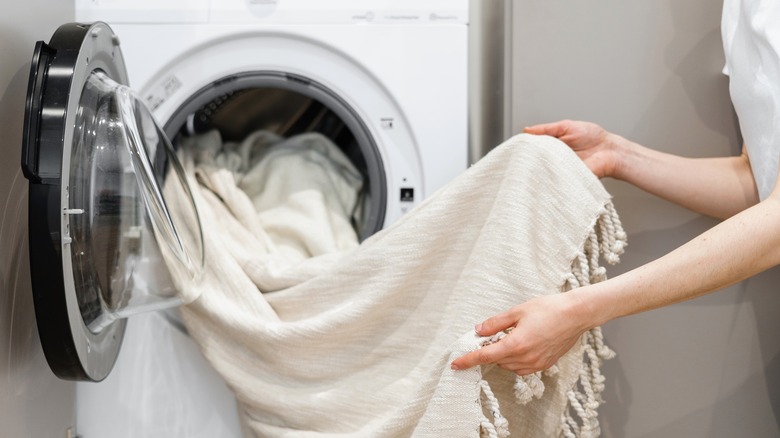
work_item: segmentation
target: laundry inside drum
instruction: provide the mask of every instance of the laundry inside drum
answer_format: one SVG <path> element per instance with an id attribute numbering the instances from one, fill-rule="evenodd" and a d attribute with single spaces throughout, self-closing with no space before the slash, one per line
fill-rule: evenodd
<path id="1" fill-rule="evenodd" d="M 270 180 L 258 175 L 261 160 L 270 156 L 279 160 L 273 165 L 281 165 L 295 159 L 282 155 L 294 154 L 296 150 L 311 154 L 313 148 L 337 148 L 337 153 L 327 152 L 328 166 L 343 174 L 353 172 L 360 180 L 356 203 L 350 214 L 350 223 L 360 242 L 382 228 L 386 201 L 384 172 L 378 150 L 369 131 L 359 117 L 345 102 L 326 90 L 320 89 L 289 87 L 284 83 L 263 84 L 266 78 L 254 78 L 261 84 L 243 88 L 227 89 L 217 86 L 206 88 L 179 109 L 166 128 L 176 148 L 191 147 L 205 148 L 204 144 L 219 142 L 219 146 L 209 145 L 220 149 L 215 160 L 233 172 L 251 196 L 264 187 L 281 186 L 283 182 Z M 289 169 L 299 175 L 281 175 L 290 184 L 303 184 L 302 180 L 310 176 L 301 166 L 294 166 Z M 343 158 L 345 163 L 338 162 Z"/>

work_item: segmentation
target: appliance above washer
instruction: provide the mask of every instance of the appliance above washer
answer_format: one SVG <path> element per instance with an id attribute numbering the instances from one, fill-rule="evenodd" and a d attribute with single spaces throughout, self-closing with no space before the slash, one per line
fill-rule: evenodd
<path id="1" fill-rule="evenodd" d="M 106 377 L 116 360 L 125 328 L 125 317 L 146 311 L 177 306 L 182 302 L 166 268 L 184 271 L 195 280 L 203 269 L 203 239 L 192 241 L 182 239 L 176 229 L 183 225 L 170 215 L 160 186 L 164 177 L 166 184 L 180 184 L 190 193 L 186 178 L 167 137 L 140 100 L 126 87 L 127 76 L 119 43 L 111 28 L 102 22 L 90 25 L 72 23 L 59 27 L 48 44 L 38 41 L 33 56 L 27 95 L 22 160 L 23 173 L 29 180 L 29 226 L 30 262 L 36 319 L 44 352 L 51 369 L 61 378 L 99 381 Z M 194 202 L 190 196 L 188 214 L 200 226 Z"/>

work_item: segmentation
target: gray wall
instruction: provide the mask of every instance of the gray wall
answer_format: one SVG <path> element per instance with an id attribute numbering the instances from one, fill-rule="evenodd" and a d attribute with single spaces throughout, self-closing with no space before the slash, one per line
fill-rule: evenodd
<path id="1" fill-rule="evenodd" d="M 735 155 L 739 149 L 738 129 L 728 96 L 727 79 L 720 72 L 724 61 L 719 31 L 721 2 L 709 0 L 591 0 L 513 0 L 513 47 L 512 118 L 515 132 L 527 125 L 566 118 L 592 121 L 652 148 L 692 157 Z M 605 328 L 605 336 L 619 356 L 605 365 L 608 386 L 600 415 L 604 437 L 780 437 L 780 270 L 776 269 L 704 298 L 611 322 Z M 629 235 L 629 246 L 620 266 L 609 270 L 611 276 L 640 265 L 666 253 L 715 224 L 713 220 L 691 213 L 620 182 L 606 180 Z"/>
<path id="2" fill-rule="evenodd" d="M 74 19 L 73 2 L 57 0 L 41 0 L 19 1 L 1 0 L 0 11 L 0 155 L 0 272 L 0 437 L 43 437 L 66 438 L 68 429 L 75 424 L 75 385 L 58 380 L 53 375 L 45 361 L 38 337 L 30 288 L 27 235 L 27 180 L 21 175 L 20 162 L 24 102 L 31 55 L 36 40 L 48 40 L 58 24 Z"/>

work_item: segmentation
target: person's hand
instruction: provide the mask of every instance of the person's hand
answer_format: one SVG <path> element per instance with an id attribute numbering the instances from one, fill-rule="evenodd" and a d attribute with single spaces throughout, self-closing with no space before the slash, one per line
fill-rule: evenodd
<path id="1" fill-rule="evenodd" d="M 575 152 L 598 178 L 609 177 L 615 177 L 618 169 L 617 137 L 596 124 L 588 122 L 564 120 L 557 122 L 526 127 L 523 132 L 531 134 L 553 136 L 564 142 Z"/>
<path id="2" fill-rule="evenodd" d="M 581 322 L 580 311 L 577 298 L 573 294 L 566 293 L 539 297 L 513 307 L 507 311 L 487 319 L 475 328 L 480 336 L 491 336 L 500 331 L 512 327 L 512 331 L 497 342 L 469 353 L 453 361 L 451 365 L 453 369 L 464 369 L 483 364 L 494 363 L 521 376 L 544 370 L 555 364 L 561 356 L 567 353 L 589 327 Z"/>

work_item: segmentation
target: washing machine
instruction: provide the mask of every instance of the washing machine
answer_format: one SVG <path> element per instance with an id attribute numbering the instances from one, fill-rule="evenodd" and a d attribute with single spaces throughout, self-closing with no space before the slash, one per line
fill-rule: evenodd
<path id="1" fill-rule="evenodd" d="M 469 0 L 76 0 L 76 23 L 63 25 L 48 42 L 36 46 L 28 94 L 22 166 L 30 182 L 30 251 L 37 320 L 46 358 L 57 376 L 86 381 L 77 385 L 78 434 L 83 438 L 242 436 L 233 395 L 204 359 L 176 315 L 177 294 L 159 271 L 159 245 L 180 246 L 159 188 L 163 169 L 176 168 L 175 150 L 182 138 L 216 129 L 226 141 L 238 141 L 259 128 L 286 135 L 315 131 L 327 136 L 340 146 L 365 178 L 362 220 L 354 225 L 361 240 L 386 227 L 468 167 L 468 80 Z M 195 275 L 205 247 L 180 248 L 182 265 Z M 140 247 L 153 248 L 152 255 L 139 256 L 131 271 L 117 274 L 116 267 L 132 258 Z M 111 296 L 111 288 L 124 290 L 128 296 Z"/>

